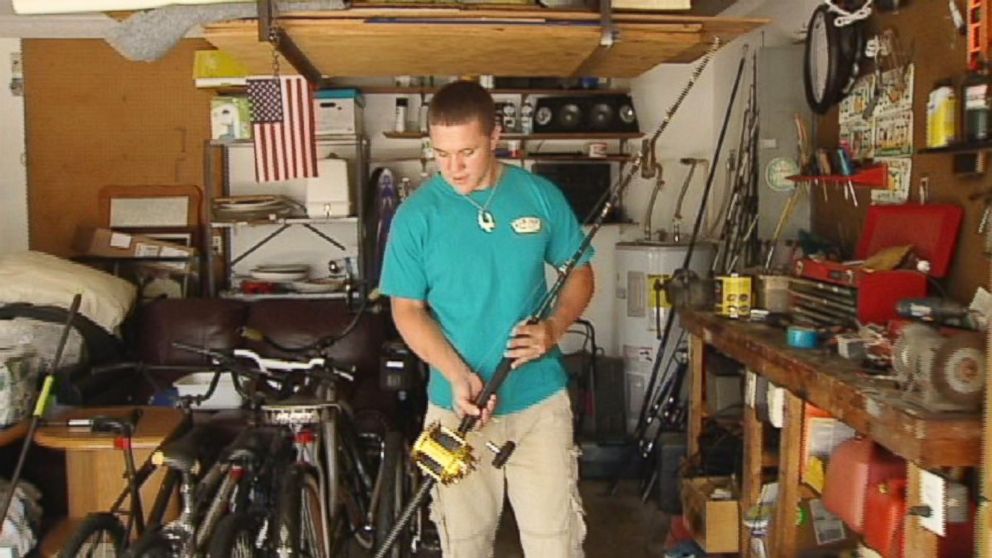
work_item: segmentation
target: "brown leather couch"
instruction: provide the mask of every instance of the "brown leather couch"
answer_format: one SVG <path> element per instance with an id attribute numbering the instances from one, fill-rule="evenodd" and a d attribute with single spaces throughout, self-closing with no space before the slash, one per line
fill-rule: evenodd
<path id="1" fill-rule="evenodd" d="M 252 341 L 242 335 L 242 328 L 257 330 L 282 347 L 300 347 L 309 345 L 320 339 L 340 334 L 356 316 L 355 308 L 349 309 L 343 300 L 266 299 L 250 301 L 230 299 L 160 299 L 140 308 L 129 325 L 127 339 L 134 359 L 147 365 L 166 366 L 207 365 L 206 357 L 174 347 L 172 343 L 179 342 L 224 351 L 236 348 L 249 348 L 264 356 L 279 357 L 290 356 L 261 341 Z M 380 391 L 378 384 L 379 358 L 381 347 L 392 331 L 389 316 L 372 305 L 362 314 L 353 330 L 330 347 L 328 355 L 338 363 L 356 368 L 356 382 L 343 390 L 355 408 L 377 408 L 391 414 L 396 394 Z M 153 390 L 146 382 L 138 382 L 132 387 L 138 401 Z M 160 376 L 161 383 L 168 383 L 180 374 Z"/>

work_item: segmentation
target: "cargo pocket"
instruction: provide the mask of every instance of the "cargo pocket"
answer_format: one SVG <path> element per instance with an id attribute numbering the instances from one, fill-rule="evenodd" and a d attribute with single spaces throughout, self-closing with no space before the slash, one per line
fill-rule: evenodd
<path id="1" fill-rule="evenodd" d="M 570 528 L 570 535 L 572 542 L 572 558 L 584 558 L 583 544 L 587 533 L 587 528 L 585 520 L 585 513 L 580 492 L 578 487 L 579 473 L 579 467 L 578 462 L 582 453 L 579 446 L 573 446 L 571 452 L 572 462 L 569 471 L 571 510 L 573 515 Z"/>
<path id="2" fill-rule="evenodd" d="M 439 489 L 436 485 L 431 491 L 431 496 L 432 500 L 429 508 L 430 512 L 429 516 L 431 520 L 435 525 L 438 532 L 438 536 L 442 552 L 442 556 L 451 556 L 449 532 L 442 507 L 440 503 Z"/>

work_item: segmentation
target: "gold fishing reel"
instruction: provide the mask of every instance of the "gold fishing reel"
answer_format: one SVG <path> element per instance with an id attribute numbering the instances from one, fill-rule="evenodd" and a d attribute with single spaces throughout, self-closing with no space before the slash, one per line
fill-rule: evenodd
<path id="1" fill-rule="evenodd" d="M 446 485 L 459 481 L 476 468 L 477 461 L 472 448 L 463 435 L 436 422 L 428 426 L 415 442 L 412 451 L 412 459 L 424 473 L 439 483 Z M 485 444 L 495 455 L 493 462 L 494 467 L 501 468 L 509 458 L 515 448 L 515 443 L 509 440 L 501 447 L 490 441 Z"/>

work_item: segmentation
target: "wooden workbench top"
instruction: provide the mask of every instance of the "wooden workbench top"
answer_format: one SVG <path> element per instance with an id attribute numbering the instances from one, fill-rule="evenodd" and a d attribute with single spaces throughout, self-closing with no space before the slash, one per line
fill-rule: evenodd
<path id="1" fill-rule="evenodd" d="M 945 466 L 974 466 L 980 463 L 981 437 L 981 414 L 931 412 L 905 400 L 903 392 L 890 380 L 867 374 L 857 364 L 822 350 L 800 350 L 787 347 L 785 331 L 762 324 L 731 320 L 706 312 L 681 311 L 681 323 L 686 330 L 755 372 L 838 418 L 900 456 L 925 468 Z"/>
<path id="2" fill-rule="evenodd" d="M 35 442 L 40 446 L 57 449 L 88 450 L 114 449 L 114 434 L 92 433 L 87 428 L 70 428 L 66 426 L 52 425 L 39 427 L 35 436 Z M 180 410 L 169 407 L 141 407 L 143 412 L 132 439 L 132 448 L 155 448 L 179 427 L 183 419 L 183 414 Z M 99 407 L 73 409 L 57 416 L 57 421 L 72 418 L 88 418 L 100 415 L 107 416 L 128 416 L 135 407 L 129 406 Z"/>

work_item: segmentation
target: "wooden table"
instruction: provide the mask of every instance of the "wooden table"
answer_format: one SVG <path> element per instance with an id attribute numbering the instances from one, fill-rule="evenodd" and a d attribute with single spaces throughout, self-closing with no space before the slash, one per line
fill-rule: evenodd
<path id="1" fill-rule="evenodd" d="M 711 346 L 788 391 L 779 458 L 779 502 L 776 512 L 776 531 L 769 537 L 775 556 L 792 557 L 796 551 L 794 512 L 800 500 L 800 443 L 802 431 L 803 403 L 807 401 L 829 413 L 908 461 L 908 504 L 912 506 L 921 503 L 917 489 L 921 470 L 949 466 L 976 466 L 980 464 L 982 431 L 980 414 L 929 412 L 908 402 L 891 381 L 867 374 L 852 362 L 819 350 L 797 350 L 787 346 L 783 330 L 759 324 L 726 319 L 707 312 L 681 311 L 681 324 L 689 332 L 692 363 L 692 400 L 689 424 L 689 455 L 696 451 L 703 422 L 704 347 Z M 763 425 L 750 407 L 744 411 L 744 476 L 742 484 L 742 513 L 756 503 L 761 483 Z M 905 557 L 931 558 L 936 555 L 937 535 L 920 527 L 916 519 L 907 520 Z M 742 550 L 750 542 L 742 535 Z"/>
<path id="2" fill-rule="evenodd" d="M 75 525 L 90 512 L 107 510 L 125 488 L 125 464 L 122 452 L 114 447 L 115 434 L 90 433 L 88 429 L 74 428 L 60 425 L 38 427 L 34 442 L 43 447 L 64 450 L 66 455 L 66 473 L 68 518 L 51 529 L 42 542 L 41 551 L 42 556 L 54 556 L 64 540 L 72 534 Z M 143 412 L 132 439 L 132 447 L 137 467 L 165 440 L 175 433 L 183 423 L 183 413 L 177 409 L 166 407 L 142 407 Z M 72 418 L 89 418 L 100 415 L 125 417 L 130 415 L 134 407 L 76 408 L 58 416 L 57 421 Z M 160 485 L 162 472 L 158 471 L 142 487 L 141 494 L 147 513 Z"/>

